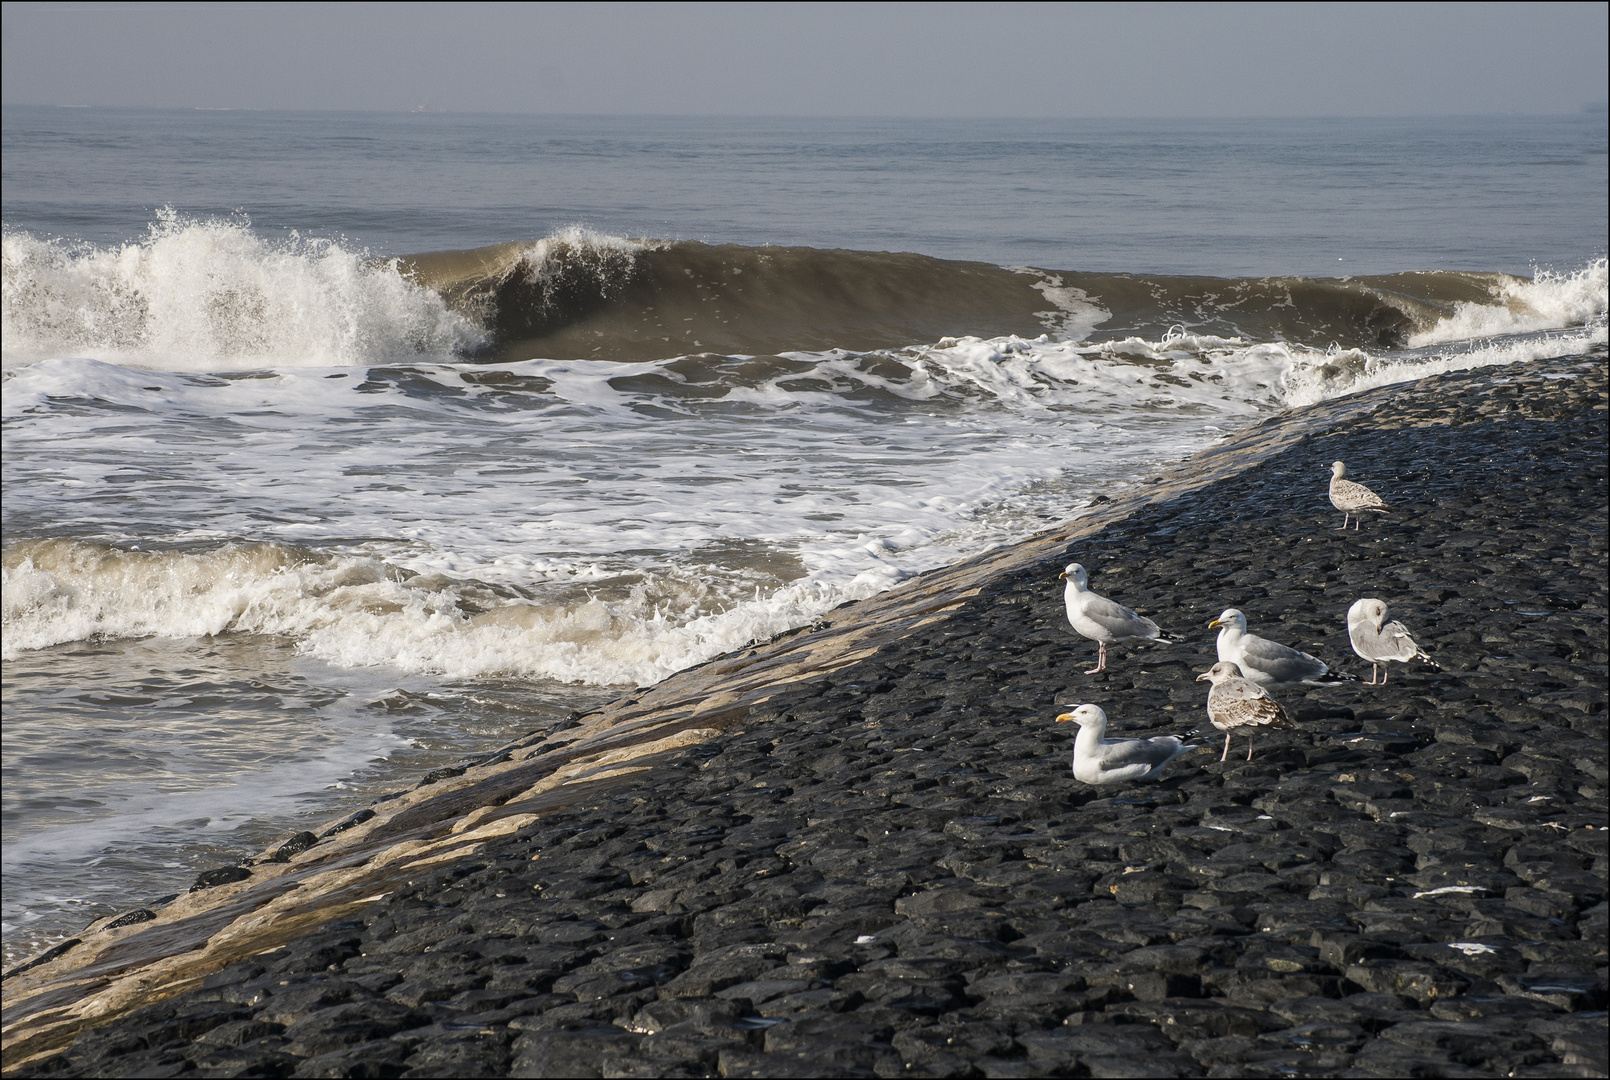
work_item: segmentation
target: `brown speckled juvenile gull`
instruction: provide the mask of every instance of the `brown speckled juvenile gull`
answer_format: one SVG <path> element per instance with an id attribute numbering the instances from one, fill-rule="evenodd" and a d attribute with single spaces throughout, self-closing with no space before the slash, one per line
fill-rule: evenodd
<path id="1" fill-rule="evenodd" d="M 1227 759 L 1233 733 L 1244 728 L 1249 738 L 1247 760 L 1252 756 L 1252 736 L 1258 728 L 1291 728 L 1295 727 L 1282 707 L 1259 686 L 1241 676 L 1235 664 L 1221 661 L 1199 676 L 1197 681 L 1211 681 L 1206 707 L 1209 718 L 1214 727 L 1226 732 L 1226 739 L 1221 762 Z"/>
<path id="2" fill-rule="evenodd" d="M 1106 669 L 1106 646 L 1110 643 L 1159 640 L 1163 638 L 1156 623 L 1090 590 L 1086 569 L 1078 563 L 1069 563 L 1059 576 L 1066 580 L 1065 595 L 1066 614 L 1072 628 L 1083 637 L 1098 642 L 1098 665 L 1084 674 L 1100 673 Z"/>
<path id="3" fill-rule="evenodd" d="M 1161 736 L 1144 739 L 1105 739 L 1106 716 L 1102 708 L 1087 703 L 1056 717 L 1058 722 L 1075 722 L 1081 727 L 1075 742 L 1072 770 L 1075 778 L 1087 784 L 1100 785 L 1156 779 L 1169 762 L 1182 754 L 1199 748 L 1196 744 L 1184 744 L 1180 736 Z"/>
<path id="4" fill-rule="evenodd" d="M 1388 661 L 1405 662 L 1418 660 L 1440 670 L 1440 666 L 1415 643 L 1403 623 L 1390 620 L 1390 612 L 1385 602 L 1374 598 L 1364 598 L 1355 602 L 1348 611 L 1347 621 L 1350 640 L 1355 653 L 1372 664 L 1372 678 L 1367 685 L 1376 685 L 1377 664 L 1380 672 L 1380 685 L 1386 684 Z"/>
<path id="5" fill-rule="evenodd" d="M 1342 461 L 1334 461 L 1332 467 L 1332 476 L 1329 489 L 1329 497 L 1334 507 L 1344 511 L 1344 521 L 1340 529 L 1345 530 L 1349 516 L 1354 517 L 1354 527 L 1357 532 L 1363 512 L 1387 513 L 1391 509 L 1382 499 L 1367 487 L 1345 479 L 1346 467 Z"/>

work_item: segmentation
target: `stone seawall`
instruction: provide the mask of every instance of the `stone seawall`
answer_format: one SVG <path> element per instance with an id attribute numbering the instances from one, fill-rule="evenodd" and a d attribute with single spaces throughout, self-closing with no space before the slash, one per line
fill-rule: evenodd
<path id="1" fill-rule="evenodd" d="M 1606 369 L 1599 355 L 1449 375 L 1357 395 L 1268 420 L 1059 529 L 924 576 L 786 636 L 679 674 L 560 730 L 533 735 L 240 868 L 222 868 L 177 902 L 103 921 L 5 978 L 4 1070 L 29 1075 L 1209 1075 L 1605 1075 Z M 1444 668 L 1398 668 L 1389 684 L 1278 692 L 1299 729 L 1262 736 L 1252 762 L 1183 757 L 1163 783 L 1118 791 L 1081 786 L 1068 775 L 1071 735 L 1051 721 L 1060 703 L 1099 703 L 1121 733 L 1206 729 L 1200 672 L 1215 658 L 1207 621 L 1229 605 L 1245 609 L 1254 629 L 1354 670 L 1343 615 L 1359 596 L 1382 596 Z M 1113 650 L 1109 672 L 1084 677 L 1095 650 L 1067 630 L 1056 571 L 1074 557 L 1091 569 L 1092 587 L 1144 612 L 1186 643 Z M 1397 510 L 1343 534 L 1324 494 L 1329 462 L 1340 457 Z"/>

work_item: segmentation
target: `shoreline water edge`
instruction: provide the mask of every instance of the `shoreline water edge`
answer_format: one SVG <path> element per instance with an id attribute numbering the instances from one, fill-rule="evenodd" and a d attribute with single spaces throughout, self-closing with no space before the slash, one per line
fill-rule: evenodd
<path id="1" fill-rule="evenodd" d="M 1602 346 L 1586 355 L 1452 373 L 1330 400 L 1263 421 L 1061 527 L 923 575 L 774 639 L 689 669 L 590 714 L 422 778 L 416 787 L 251 860 L 201 875 L 188 894 L 101 920 L 5 975 L 4 1072 L 17 1075 L 1606 1075 L 1606 361 Z M 1118 734 L 1212 732 L 1195 675 L 1214 661 L 1209 619 L 1235 606 L 1261 631 L 1352 670 L 1344 613 L 1360 597 L 1381 596 L 1443 667 L 1395 669 L 1391 683 L 1277 690 L 1297 729 L 1261 734 L 1255 759 L 1220 762 L 1205 749 L 1175 762 L 1160 783 L 1116 790 L 1081 785 L 1067 773 L 1073 738 L 1053 717 L 1067 704 L 1100 704 Z M 1089 568 L 1092 588 L 1144 613 L 1185 642 L 1114 648 L 1109 671 L 1083 676 L 1096 651 L 1067 628 L 1056 573 L 1072 558 Z M 1335 458 L 1383 495 L 1395 513 L 1341 533 L 1324 493 Z"/>

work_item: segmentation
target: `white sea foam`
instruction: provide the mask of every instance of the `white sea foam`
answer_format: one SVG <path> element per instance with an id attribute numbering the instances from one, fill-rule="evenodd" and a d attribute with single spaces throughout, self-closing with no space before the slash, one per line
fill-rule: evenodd
<path id="1" fill-rule="evenodd" d="M 1053 305 L 1053 310 L 1036 313 L 1043 324 L 1056 335 L 1072 341 L 1084 340 L 1103 322 L 1111 317 L 1110 312 L 1092 300 L 1084 290 L 1065 285 L 1061 276 L 1030 268 L 1014 268 L 1018 272 L 1033 275 L 1040 279 L 1031 285 Z"/>
<path id="2" fill-rule="evenodd" d="M 134 551 L 75 541 L 41 541 L 15 545 L 6 552 L 3 569 L 4 658 L 65 641 L 153 636 L 181 638 L 237 633 L 287 636 L 309 655 L 346 667 L 384 665 L 403 671 L 465 676 L 507 674 L 598 684 L 652 682 L 703 659 L 785 631 L 840 603 L 874 594 L 890 584 L 888 576 L 869 572 L 838 586 L 799 582 L 713 612 L 708 605 L 723 601 L 704 580 L 670 578 L 641 580 L 610 604 L 585 595 L 569 603 L 545 603 L 505 594 L 472 579 L 405 574 L 379 560 L 360 556 L 327 556 L 279 544 L 229 544 L 203 551 Z"/>
<path id="3" fill-rule="evenodd" d="M 460 676 L 508 674 L 596 684 L 643 683 L 810 620 L 835 605 L 1064 519 L 1094 491 L 1207 445 L 1223 431 L 1274 411 L 1443 371 L 1574 353 L 1606 340 L 1602 326 L 1385 355 L 1189 334 L 1091 344 L 1044 338 L 959 338 L 890 353 L 792 353 L 780 363 L 714 356 L 640 363 L 532 361 L 495 366 L 419 362 L 402 371 L 288 368 L 248 378 L 141 372 L 87 360 L 52 360 L 6 371 L 8 521 L 39 537 L 45 523 L 97 541 L 41 540 L 11 545 L 4 558 L 4 656 L 86 638 L 258 634 L 288 637 L 305 653 L 338 665 Z M 176 527 L 153 537 L 147 524 L 156 505 Z M 49 451 L 67 438 L 80 451 L 67 457 Z"/>
<path id="4" fill-rule="evenodd" d="M 480 342 L 480 329 L 450 309 L 438 295 L 403 278 L 394 262 L 370 259 L 331 240 L 265 240 L 245 220 L 189 220 L 165 209 L 142 241 L 106 248 L 55 242 L 8 229 L 0 240 L 0 281 L 3 285 L 3 362 L 7 367 L 55 356 L 89 357 L 134 367 L 165 370 L 220 371 L 271 367 L 352 365 L 422 357 L 447 358 Z"/>
<path id="5" fill-rule="evenodd" d="M 1423 350 L 1419 353 L 1382 359 L 1360 350 L 1334 350 L 1293 367 L 1284 378 L 1284 401 L 1288 407 L 1301 407 L 1346 394 L 1450 372 L 1580 354 L 1607 341 L 1606 328 L 1603 324 L 1573 331 L 1523 335 L 1505 340 L 1469 342 L 1455 348 Z"/>
<path id="6" fill-rule="evenodd" d="M 1408 342 L 1413 349 L 1459 341 L 1579 327 L 1603 327 L 1610 304 L 1610 278 L 1604 257 L 1584 268 L 1566 273 L 1538 269 L 1531 280 L 1510 278 L 1497 287 L 1493 304 L 1460 302 L 1453 315 L 1442 318 L 1428 330 L 1411 336 Z"/>

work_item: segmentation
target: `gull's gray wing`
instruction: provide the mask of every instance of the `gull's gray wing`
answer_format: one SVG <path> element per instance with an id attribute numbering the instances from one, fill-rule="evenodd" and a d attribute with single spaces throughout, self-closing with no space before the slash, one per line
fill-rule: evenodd
<path id="1" fill-rule="evenodd" d="M 1148 739 L 1129 739 L 1104 741 L 1099 750 L 1097 759 L 1105 770 L 1132 765 L 1144 765 L 1149 769 L 1166 762 L 1179 752 L 1180 740 L 1175 735 Z"/>
<path id="2" fill-rule="evenodd" d="M 1155 765 L 1145 763 L 1133 764 L 1110 770 L 1103 770 L 1098 777 L 1081 778 L 1087 783 L 1106 785 L 1128 783 L 1143 780 L 1153 775 L 1166 762 Z"/>
<path id="3" fill-rule="evenodd" d="M 1403 624 L 1397 621 L 1391 621 L 1383 627 L 1382 638 L 1395 650 L 1395 654 L 1390 658 L 1406 662 L 1424 654 L 1423 650 L 1416 644 Z"/>
<path id="4" fill-rule="evenodd" d="M 1179 736 L 1162 736 L 1146 739 L 1104 740 L 1093 759 L 1075 759 L 1074 772 L 1076 777 L 1088 783 L 1110 784 L 1142 780 L 1154 776 L 1172 759 L 1196 746 L 1183 744 Z"/>
<path id="5" fill-rule="evenodd" d="M 1367 623 L 1356 627 L 1350 627 L 1350 636 L 1357 652 L 1372 663 L 1390 661 L 1408 662 L 1418 656 L 1420 651 L 1401 622 L 1388 622 L 1379 633 Z"/>
<path id="6" fill-rule="evenodd" d="M 1328 666 L 1315 657 L 1284 645 L 1248 633 L 1241 638 L 1241 653 L 1244 661 L 1262 673 L 1278 682 L 1296 683 L 1319 678 L 1328 671 Z"/>
<path id="7" fill-rule="evenodd" d="M 1092 593 L 1086 593 L 1081 597 L 1080 614 L 1097 624 L 1115 640 L 1127 638 L 1154 639 L 1161 635 L 1156 623 L 1105 597 Z"/>

